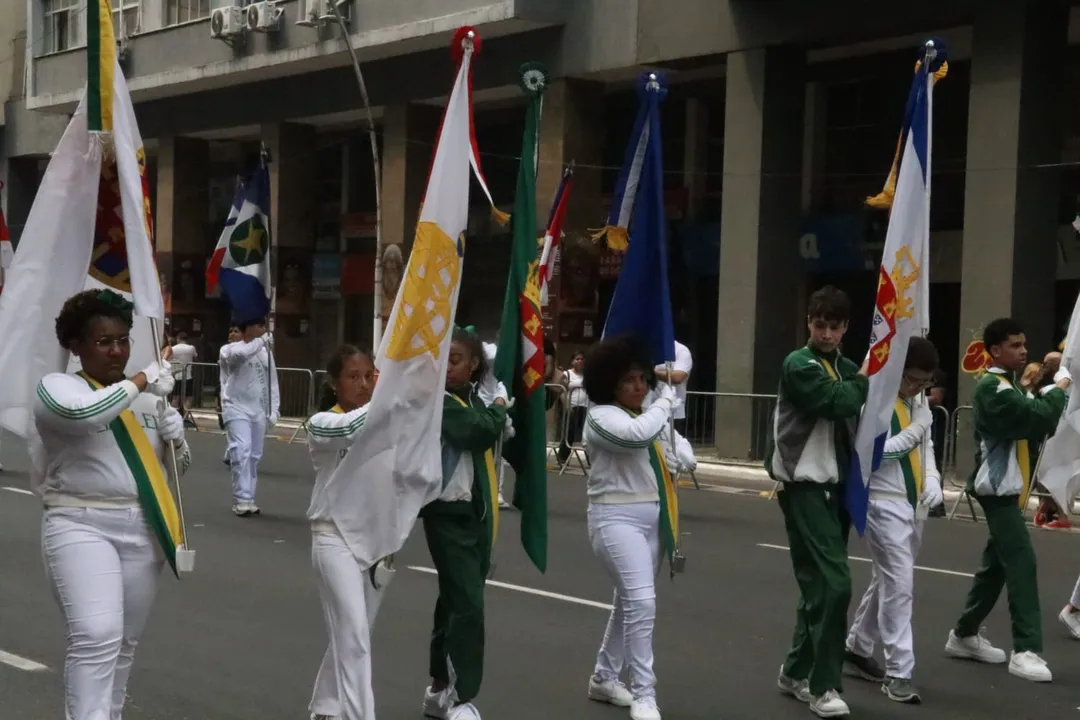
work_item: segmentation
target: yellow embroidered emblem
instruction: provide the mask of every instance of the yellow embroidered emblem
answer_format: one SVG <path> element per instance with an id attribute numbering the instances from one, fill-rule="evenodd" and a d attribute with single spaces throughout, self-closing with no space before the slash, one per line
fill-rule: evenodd
<path id="1" fill-rule="evenodd" d="M 523 292 L 524 297 L 532 302 L 539 308 L 541 301 L 541 296 L 538 271 L 539 265 L 539 260 L 534 260 L 529 263 L 525 286 Z"/>
<path id="2" fill-rule="evenodd" d="M 911 254 L 910 246 L 904 245 L 896 254 L 892 271 L 890 275 L 893 281 L 896 293 L 895 308 L 886 308 L 887 312 L 893 310 L 896 320 L 913 318 L 915 314 L 913 306 L 914 300 L 908 293 L 910 289 L 917 281 L 920 275 L 920 268 L 915 262 Z"/>
<path id="3" fill-rule="evenodd" d="M 437 359 L 441 342 L 452 327 L 451 301 L 460 278 L 461 263 L 455 242 L 433 222 L 420 222 L 417 227 L 415 243 L 410 256 L 402 290 L 400 306 L 393 320 L 393 328 L 387 347 L 387 356 L 394 361 L 405 361 L 429 352 Z"/>

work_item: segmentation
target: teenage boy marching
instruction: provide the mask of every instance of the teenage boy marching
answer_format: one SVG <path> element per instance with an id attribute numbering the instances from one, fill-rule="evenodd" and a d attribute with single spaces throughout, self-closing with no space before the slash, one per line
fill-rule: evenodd
<path id="1" fill-rule="evenodd" d="M 1067 401 L 1066 391 L 1072 382 L 1068 371 L 1061 367 L 1054 376 L 1055 384 L 1044 388 L 1036 395 L 1020 389 L 1019 378 L 1027 362 L 1026 334 L 1017 321 L 1005 318 L 992 321 L 984 330 L 983 343 L 992 360 L 988 371 L 976 386 L 973 399 L 977 467 L 966 488 L 983 509 L 989 537 L 962 614 L 948 638 L 945 650 L 950 656 L 994 664 L 1005 663 L 1006 653 L 983 638 L 979 628 L 994 606 L 1004 586 L 1006 590 L 1012 626 L 1013 650 L 1009 663 L 1009 673 L 1036 682 L 1050 682 L 1053 677 L 1042 657 L 1042 635 L 1035 555 L 1023 515 L 1029 497 L 1039 443 L 1054 431 Z"/>
<path id="2" fill-rule="evenodd" d="M 808 305 L 809 343 L 788 355 L 783 365 L 767 465 L 771 477 L 784 483 L 777 496 L 784 516 L 793 567 L 800 594 L 792 648 L 779 673 L 778 686 L 784 692 L 808 703 L 811 711 L 821 717 L 848 716 L 849 708 L 841 697 L 847 614 L 852 589 L 846 547 L 850 520 L 843 506 L 843 482 L 848 470 L 857 421 L 868 392 L 867 364 L 860 368 L 840 354 L 839 347 L 850 319 L 850 302 L 845 293 L 829 285 L 811 295 Z"/>
<path id="3" fill-rule="evenodd" d="M 882 462 L 869 478 L 869 503 L 865 538 L 872 562 L 872 579 L 858 607 L 847 641 L 846 664 L 861 678 L 882 683 L 882 692 L 893 701 L 912 704 L 920 702 L 920 696 L 911 681 L 915 664 L 912 625 L 915 560 L 921 543 L 924 521 L 932 508 L 943 504 L 943 495 L 931 435 L 934 422 L 929 403 L 917 400 L 933 382 L 939 359 L 935 346 L 923 337 L 911 337 L 889 434 L 884 444 Z M 886 664 L 884 669 L 872 658 L 877 642 L 883 644 Z"/>

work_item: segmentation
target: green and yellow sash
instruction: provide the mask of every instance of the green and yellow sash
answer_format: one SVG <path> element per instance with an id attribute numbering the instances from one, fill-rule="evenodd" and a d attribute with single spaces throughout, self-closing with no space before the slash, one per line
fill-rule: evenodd
<path id="1" fill-rule="evenodd" d="M 336 404 L 328 411 L 336 414 L 344 414 L 344 411 L 340 404 Z"/>
<path id="2" fill-rule="evenodd" d="M 667 465 L 660 441 L 656 439 L 648 447 L 650 463 L 657 482 L 660 507 L 660 515 L 662 539 L 670 564 L 676 550 L 679 533 L 679 513 L 677 493 L 674 480 Z M 638 417 L 640 413 L 622 408 L 633 417 Z"/>
<path id="3" fill-rule="evenodd" d="M 495 468 L 494 450 L 490 448 L 483 453 L 484 465 L 480 470 L 486 473 L 487 483 L 480 483 L 484 490 L 484 502 L 486 506 L 487 516 L 491 518 L 490 535 L 489 539 L 490 543 L 489 548 L 493 548 L 497 537 L 499 525 L 499 505 L 496 499 L 498 495 L 498 480 Z M 451 397 L 464 407 L 470 407 L 469 403 L 453 393 L 447 392 L 446 396 Z M 474 465 L 474 473 L 478 470 Z"/>
<path id="4" fill-rule="evenodd" d="M 1030 498 L 1032 487 L 1031 476 L 1030 447 L 1028 439 L 1020 439 L 1015 441 L 1015 454 L 1018 467 L 1023 481 L 1019 499 L 1019 506 L 1022 510 L 1026 508 Z M 1010 378 L 993 373 L 1017 392 L 1025 393 L 1022 389 L 1017 387 Z"/>
<path id="5" fill-rule="evenodd" d="M 108 425 L 136 482 L 140 504 L 144 512 L 146 521 L 157 538 L 173 572 L 176 573 L 176 548 L 184 543 L 184 539 L 177 505 L 169 488 L 160 460 L 155 453 L 146 433 L 139 423 L 131 409 L 124 411 Z M 102 385 L 80 371 L 80 376 L 95 390 L 102 389 Z"/>
<path id="6" fill-rule="evenodd" d="M 898 460 L 904 476 L 908 500 L 913 506 L 917 505 L 924 488 L 924 477 L 921 453 L 919 447 L 921 442 Z M 911 425 L 911 413 L 907 403 L 902 398 L 898 398 L 895 405 L 891 426 L 892 436 L 897 435 Z"/>

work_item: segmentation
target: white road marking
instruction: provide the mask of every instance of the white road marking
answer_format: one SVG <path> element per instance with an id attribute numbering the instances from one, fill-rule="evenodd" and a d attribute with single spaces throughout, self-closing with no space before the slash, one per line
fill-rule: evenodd
<path id="1" fill-rule="evenodd" d="M 914 569 L 922 571 L 946 575 L 969 578 L 974 578 L 973 574 L 944 569 L 915 565 Z M 756 545 L 763 548 L 786 551 L 790 550 L 789 546 L 759 543 Z M 854 556 L 849 556 L 848 560 L 870 563 L 872 559 Z"/>
<path id="2" fill-rule="evenodd" d="M 14 493 L 33 496 L 34 494 L 32 491 L 21 488 L 7 486 L 0 488 L 1 489 Z"/>
<path id="3" fill-rule="evenodd" d="M 487 580 L 486 584 L 491 586 L 569 603 L 610 611 L 614 608 L 609 604 L 527 587 L 491 580 Z M 437 575 L 437 571 L 432 568 L 417 566 L 406 566 L 411 570 L 428 574 Z"/>
<path id="4" fill-rule="evenodd" d="M 0 650 L 0 663 L 10 666 L 23 671 L 32 672 L 41 672 L 50 670 L 47 666 L 17 655 Z"/>

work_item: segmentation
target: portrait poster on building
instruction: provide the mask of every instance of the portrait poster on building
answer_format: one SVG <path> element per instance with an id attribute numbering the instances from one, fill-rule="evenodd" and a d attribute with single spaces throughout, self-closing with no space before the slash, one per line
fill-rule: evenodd
<path id="1" fill-rule="evenodd" d="M 400 244 L 387 244 L 383 249 L 381 260 L 382 270 L 382 288 L 381 315 L 385 326 L 391 312 L 403 279 L 406 264 Z"/>
<path id="2" fill-rule="evenodd" d="M 277 253 L 277 291 L 275 311 L 280 314 L 295 314 L 302 315 L 307 313 L 312 255 L 307 248 L 279 247 L 275 249 Z"/>

